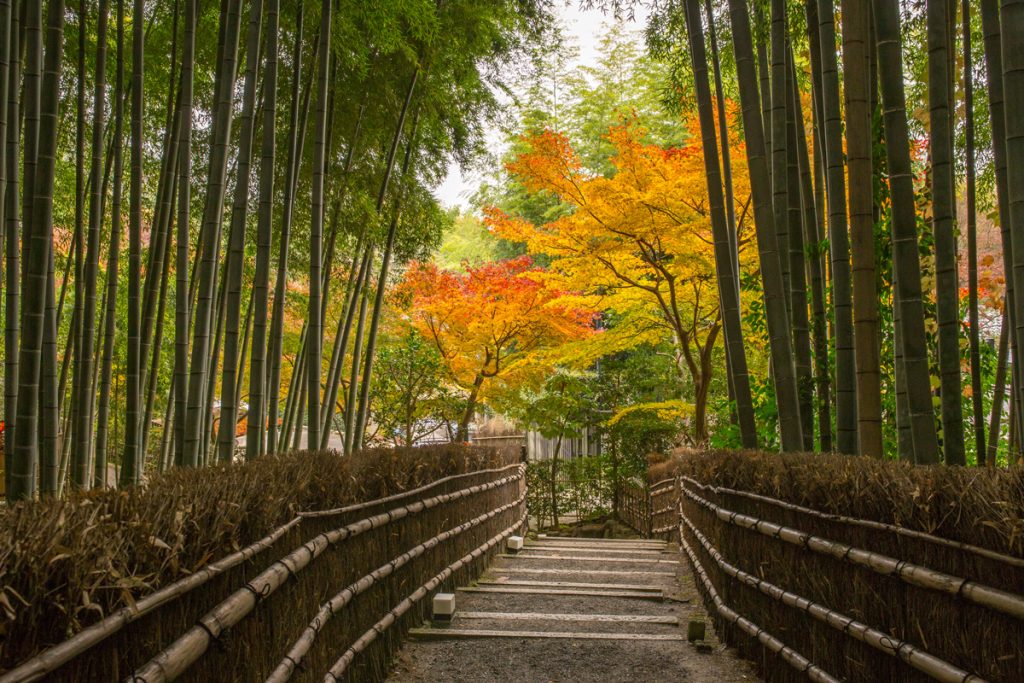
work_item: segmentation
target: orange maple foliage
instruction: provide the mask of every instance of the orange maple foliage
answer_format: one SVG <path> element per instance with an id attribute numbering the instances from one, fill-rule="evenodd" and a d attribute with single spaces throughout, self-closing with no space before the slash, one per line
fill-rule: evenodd
<path id="1" fill-rule="evenodd" d="M 468 392 L 468 405 L 460 427 L 460 437 L 464 439 L 477 402 L 485 398 L 490 381 L 500 377 L 506 382 L 526 376 L 552 359 L 554 351 L 566 343 L 592 336 L 595 315 L 592 310 L 567 302 L 563 292 L 551 287 L 541 276 L 542 270 L 534 266 L 530 258 L 526 256 L 472 267 L 465 266 L 462 272 L 444 270 L 431 263 L 413 263 L 396 293 L 405 302 L 408 314 L 419 331 L 436 345 L 455 383 Z"/>
<path id="2" fill-rule="evenodd" d="M 571 213 L 539 226 L 491 207 L 485 213 L 488 226 L 503 238 L 526 243 L 530 252 L 548 255 L 553 261 L 544 279 L 556 288 L 577 292 L 574 302 L 617 313 L 619 323 L 601 339 L 604 353 L 644 343 L 672 339 L 681 378 L 692 381 L 694 407 L 693 440 L 702 442 L 707 436 L 706 406 L 713 364 L 711 353 L 721 328 L 705 169 L 697 122 L 689 122 L 690 142 L 683 147 L 666 149 L 644 142 L 645 129 L 630 120 L 609 129 L 608 138 L 614 149 L 614 174 L 607 178 L 586 172 L 565 135 L 549 130 L 523 140 L 527 150 L 506 166 L 531 191 L 550 191 L 571 208 Z M 745 165 L 734 162 L 735 211 L 739 228 L 740 262 L 743 269 L 752 268 L 752 250 L 746 249 L 752 224 L 749 209 L 750 190 Z M 731 157 L 736 161 L 745 157 L 742 144 L 734 139 Z"/>

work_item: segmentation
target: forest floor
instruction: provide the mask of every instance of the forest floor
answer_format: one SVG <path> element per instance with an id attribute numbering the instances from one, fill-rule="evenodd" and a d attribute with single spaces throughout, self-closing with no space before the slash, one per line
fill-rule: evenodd
<path id="1" fill-rule="evenodd" d="M 517 555 L 501 555 L 476 585 L 460 589 L 456 595 L 456 615 L 449 625 L 434 624 L 414 631 L 398 655 L 388 682 L 395 683 L 485 683 L 511 681 L 526 683 L 600 683 L 626 680 L 657 683 L 682 681 L 736 683 L 760 680 L 752 665 L 718 642 L 686 563 L 682 562 L 677 547 L 662 542 L 543 537 L 532 541 Z M 687 642 L 687 626 L 691 619 L 703 620 L 707 632 L 701 648 Z M 519 637 L 515 632 L 531 632 L 531 637 Z M 614 615 L 610 619 L 595 615 Z"/>

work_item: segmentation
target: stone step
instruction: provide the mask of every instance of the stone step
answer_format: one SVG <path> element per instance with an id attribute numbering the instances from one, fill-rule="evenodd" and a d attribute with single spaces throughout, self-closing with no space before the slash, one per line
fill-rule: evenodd
<path id="1" fill-rule="evenodd" d="M 663 592 L 621 590 L 558 588 L 524 587 L 481 586 L 483 587 L 460 587 L 456 591 L 468 593 L 498 593 L 513 594 L 591 597 L 627 598 L 663 601 Z"/>
<path id="2" fill-rule="evenodd" d="M 517 558 L 527 560 L 560 561 L 574 561 L 581 562 L 647 564 L 677 565 L 679 560 L 671 560 L 640 558 L 616 557 L 596 557 L 577 555 L 531 554 L 522 552 L 515 554 L 499 554 L 498 557 L 509 558 Z"/>
<path id="3" fill-rule="evenodd" d="M 507 621 L 540 621 L 573 622 L 628 623 L 633 623 L 679 626 L 679 618 L 673 616 L 659 615 L 611 614 L 582 614 L 560 613 L 526 612 L 501 612 L 474 611 L 470 612 L 456 612 L 456 619 Z"/>
<path id="4" fill-rule="evenodd" d="M 409 636 L 416 638 L 439 639 L 491 638 L 565 639 L 580 640 L 615 640 L 638 641 L 685 641 L 685 636 L 678 634 L 654 633 L 614 633 L 592 632 L 547 631 L 482 630 L 443 628 L 420 628 L 409 630 Z"/>
<path id="5" fill-rule="evenodd" d="M 492 579 L 486 579 L 478 581 L 479 586 L 504 586 L 564 588 L 603 589 L 620 590 L 651 591 L 663 592 L 661 588 L 647 584 L 601 583 L 560 581 L 545 581 L 510 579 L 506 577 L 499 577 Z"/>

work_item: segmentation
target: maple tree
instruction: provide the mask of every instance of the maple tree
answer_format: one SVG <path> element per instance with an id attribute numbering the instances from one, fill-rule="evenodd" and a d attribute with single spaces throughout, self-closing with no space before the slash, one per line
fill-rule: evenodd
<path id="1" fill-rule="evenodd" d="M 434 343 L 454 383 L 468 393 L 466 407 L 458 428 L 457 440 L 466 441 L 469 425 L 477 405 L 497 378 L 508 384 L 539 377 L 543 368 L 554 364 L 558 358 L 557 351 L 570 341 L 583 339 L 593 335 L 594 312 L 551 284 L 528 256 L 492 262 L 475 267 L 465 265 L 461 271 L 444 270 L 432 263 L 415 263 L 408 269 L 397 295 L 405 301 L 408 314 L 419 331 Z"/>
<path id="2" fill-rule="evenodd" d="M 702 444 L 708 437 L 707 408 L 713 369 L 713 350 L 721 330 L 721 325 L 705 174 L 697 124 L 689 122 L 690 142 L 680 147 L 663 148 L 645 141 L 645 128 L 627 119 L 609 129 L 607 139 L 613 149 L 610 178 L 587 172 L 565 135 L 550 129 L 523 139 L 525 150 L 508 164 L 506 169 L 532 192 L 549 192 L 571 208 L 572 212 L 540 226 L 492 207 L 486 210 L 486 222 L 500 237 L 526 243 L 529 252 L 552 257 L 552 266 L 541 277 L 554 288 L 576 292 L 573 302 L 615 312 L 619 323 L 600 338 L 603 354 L 669 338 L 673 341 L 675 363 L 681 378 L 693 384 L 692 440 Z M 749 240 L 749 183 L 744 167 L 737 163 L 734 177 L 741 269 L 750 267 L 751 259 L 745 246 Z M 734 142 L 735 158 L 742 158 L 742 143 Z"/>

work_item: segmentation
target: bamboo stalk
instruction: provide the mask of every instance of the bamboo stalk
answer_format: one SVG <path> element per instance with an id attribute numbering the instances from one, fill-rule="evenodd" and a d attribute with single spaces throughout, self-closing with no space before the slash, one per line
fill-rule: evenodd
<path id="1" fill-rule="evenodd" d="M 301 513 L 263 538 L 238 551 L 207 565 L 188 576 L 142 598 L 133 604 L 125 607 L 60 643 L 38 654 L 0 677 L 0 683 L 26 683 L 39 680 L 144 616 L 202 586 L 214 578 L 250 559 L 271 546 L 288 532 L 300 524 L 305 517 L 319 517 L 345 514 L 420 494 L 443 484 L 471 476 L 501 473 L 521 465 L 516 464 L 498 468 L 479 470 L 448 476 L 420 487 L 381 498 L 330 510 Z M 165 430 L 170 426 L 165 421 Z"/>
<path id="2" fill-rule="evenodd" d="M 828 513 L 751 492 L 704 484 L 684 475 L 683 480 L 703 490 L 710 490 L 717 494 L 722 493 L 746 498 L 778 507 L 838 523 L 890 532 L 902 536 L 935 544 L 976 555 L 1024 569 L 1024 558 L 1019 558 L 980 547 L 944 538 L 923 532 L 891 524 Z"/>
<path id="3" fill-rule="evenodd" d="M 898 658 L 909 665 L 937 680 L 952 683 L 980 682 L 984 679 L 961 669 L 891 634 L 876 630 L 861 622 L 754 576 L 727 562 L 721 554 L 685 515 L 680 514 L 681 522 L 687 526 L 709 555 L 727 575 L 786 605 L 797 609 L 841 632 L 884 653 Z M 682 523 L 679 531 L 682 537 Z"/>
<path id="4" fill-rule="evenodd" d="M 521 467 L 516 475 L 411 503 L 320 534 L 296 548 L 283 558 L 279 559 L 200 618 L 197 624 L 151 659 L 133 674 L 131 680 L 143 679 L 149 683 L 174 680 L 206 652 L 212 642 L 250 613 L 260 601 L 264 600 L 309 565 L 327 549 L 335 544 L 396 521 L 441 505 L 516 482 L 526 475 Z"/>
<path id="5" fill-rule="evenodd" d="M 698 496 L 684 486 L 682 492 L 697 504 L 706 508 L 722 521 L 766 535 L 806 549 L 821 555 L 831 556 L 843 562 L 866 568 L 880 574 L 897 578 L 909 584 L 962 598 L 973 603 L 1024 620 L 1024 596 L 1000 590 L 966 579 L 894 558 L 813 535 L 791 527 L 787 527 L 722 508 Z"/>
<path id="6" fill-rule="evenodd" d="M 282 683 L 290 678 L 305 656 L 328 620 L 350 603 L 353 599 L 373 586 L 378 580 L 387 576 L 432 548 L 511 509 L 524 503 L 526 499 L 525 489 L 518 499 L 439 534 L 397 557 L 366 575 L 348 586 L 325 603 L 271 675 L 267 679 L 267 683 Z"/>
<path id="7" fill-rule="evenodd" d="M 324 678 L 324 683 L 339 682 L 345 671 L 357 655 L 366 650 L 371 643 L 410 609 L 455 572 L 470 562 L 482 556 L 528 521 L 525 509 L 518 521 L 471 552 L 450 565 L 404 599 L 360 637 L 334 664 Z"/>

